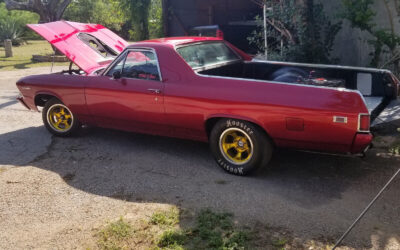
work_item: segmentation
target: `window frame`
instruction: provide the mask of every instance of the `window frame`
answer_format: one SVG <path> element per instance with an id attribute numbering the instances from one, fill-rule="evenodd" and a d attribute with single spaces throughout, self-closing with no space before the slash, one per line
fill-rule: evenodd
<path id="1" fill-rule="evenodd" d="M 196 42 L 174 46 L 174 48 L 176 52 L 191 69 L 195 72 L 203 71 L 227 65 L 233 64 L 238 62 L 243 61 L 243 57 L 233 49 L 224 41 L 212 40 L 214 41 L 206 41 Z M 178 51 L 178 49 L 191 46 L 198 45 L 207 44 L 211 44 L 214 43 L 221 43 L 225 45 L 230 51 L 238 57 L 238 59 L 225 62 L 216 63 L 205 66 L 191 67 L 188 63 Z"/>
<path id="2" fill-rule="evenodd" d="M 128 53 L 133 52 L 151 52 L 154 54 L 156 62 L 157 62 L 157 68 L 159 76 L 159 80 L 147 79 L 133 78 L 123 77 L 121 78 L 128 79 L 143 80 L 152 81 L 163 82 L 163 80 L 161 72 L 160 65 L 157 53 L 155 49 L 151 48 L 127 48 L 117 57 L 115 59 L 106 69 L 103 74 L 103 76 L 107 76 L 107 75 L 116 65 L 122 61 L 123 61 L 123 65 L 121 71 L 121 75 L 125 64 L 125 62 L 127 58 Z"/>

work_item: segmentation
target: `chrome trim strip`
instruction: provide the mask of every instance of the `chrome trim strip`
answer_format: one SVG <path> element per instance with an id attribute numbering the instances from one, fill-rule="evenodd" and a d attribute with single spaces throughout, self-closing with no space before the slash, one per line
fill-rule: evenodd
<path id="1" fill-rule="evenodd" d="M 212 64 L 202 67 L 191 68 L 194 69 L 192 70 L 197 72 L 199 71 L 203 71 L 212 69 L 217 68 L 224 66 L 230 65 L 236 63 L 243 61 L 242 59 L 238 59 L 238 60 L 222 62 L 220 63 Z"/>
<path id="2" fill-rule="evenodd" d="M 360 125 L 361 127 L 361 116 L 369 116 L 369 120 L 370 118 L 370 114 L 368 113 L 369 114 L 364 113 L 360 113 L 358 116 L 358 126 L 357 131 L 361 133 L 370 133 L 370 129 L 368 130 L 361 130 Z M 371 123 L 371 120 L 370 121 Z"/>
<path id="3" fill-rule="evenodd" d="M 334 116 L 333 118 L 333 122 L 336 123 L 347 124 L 348 122 L 348 117 L 340 116 Z"/>
<path id="4" fill-rule="evenodd" d="M 297 66 L 313 67 L 320 68 L 339 69 L 356 70 L 369 72 L 376 73 L 391 73 L 391 70 L 373 68 L 361 67 L 357 67 L 345 66 L 337 65 L 317 64 L 298 63 L 292 62 L 272 61 L 264 60 L 254 58 L 251 62 L 265 63 L 278 65 Z"/>
<path id="5" fill-rule="evenodd" d="M 227 79 L 245 81 L 263 83 L 280 84 L 285 85 L 306 87 L 324 89 L 330 89 L 338 91 L 359 93 L 358 94 L 362 97 L 363 100 L 365 105 L 365 100 L 361 94 L 358 90 L 354 90 L 342 88 L 338 88 L 322 86 L 308 85 L 304 84 L 292 83 L 280 82 L 276 81 L 264 80 L 257 79 L 239 78 L 234 77 L 218 76 L 202 74 L 199 73 L 194 71 L 195 74 L 200 77 L 210 78 Z"/>
<path id="6" fill-rule="evenodd" d="M 113 62 L 108 65 L 104 71 L 103 70 L 102 76 L 106 76 L 111 69 L 112 68 L 116 65 L 115 64 L 119 63 L 122 58 L 123 57 L 124 57 L 127 52 L 127 49 L 126 49 L 122 52 L 121 52 L 119 56 L 115 58 Z"/>

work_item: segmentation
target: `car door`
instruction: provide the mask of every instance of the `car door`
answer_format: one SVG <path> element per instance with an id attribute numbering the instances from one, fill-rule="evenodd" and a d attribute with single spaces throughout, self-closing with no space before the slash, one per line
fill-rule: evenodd
<path id="1" fill-rule="evenodd" d="M 165 121 L 163 89 L 164 89 L 157 58 L 155 51 L 150 49 L 128 49 L 116 59 L 109 69 L 103 76 L 95 77 L 87 83 L 85 90 L 86 99 L 89 111 L 94 118 L 98 126 L 108 127 L 133 131 L 145 132 L 162 128 Z"/>

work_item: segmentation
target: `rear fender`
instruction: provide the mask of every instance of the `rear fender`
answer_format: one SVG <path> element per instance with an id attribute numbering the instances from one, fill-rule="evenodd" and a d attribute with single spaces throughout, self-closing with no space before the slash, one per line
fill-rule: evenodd
<path id="1" fill-rule="evenodd" d="M 245 116 L 236 115 L 232 114 L 215 114 L 208 116 L 205 120 L 204 125 L 207 131 L 207 122 L 211 120 L 212 119 L 218 118 L 219 119 L 233 119 L 245 121 L 249 122 L 254 124 L 264 131 L 267 136 L 273 141 L 273 140 L 268 133 L 268 132 L 263 125 L 256 120 L 253 119 Z M 209 132 L 208 130 L 207 133 Z"/>

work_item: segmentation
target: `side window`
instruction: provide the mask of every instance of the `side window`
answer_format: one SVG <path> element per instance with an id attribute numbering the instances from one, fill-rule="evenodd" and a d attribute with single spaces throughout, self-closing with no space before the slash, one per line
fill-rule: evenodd
<path id="1" fill-rule="evenodd" d="M 113 77 L 113 73 L 118 71 L 121 72 L 122 72 L 123 65 L 125 61 L 125 58 L 127 57 L 121 57 L 117 63 L 108 71 L 106 75 L 111 77 L 112 75 Z"/>
<path id="2" fill-rule="evenodd" d="M 121 61 L 116 64 L 106 75 L 111 76 L 116 71 L 121 71 L 121 77 L 128 78 L 140 79 L 153 80 L 160 81 L 160 77 L 158 67 L 158 63 L 154 53 L 150 51 L 130 51 Z"/>

